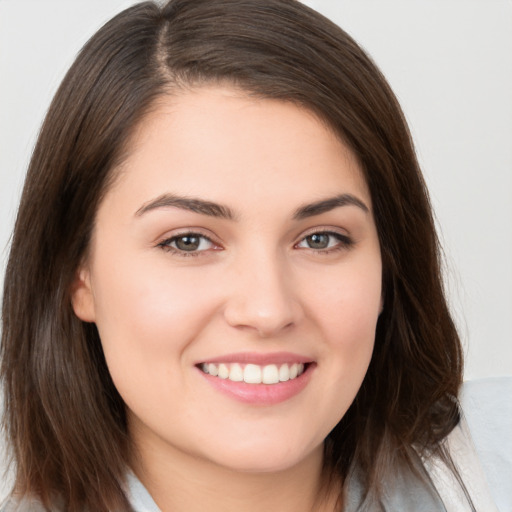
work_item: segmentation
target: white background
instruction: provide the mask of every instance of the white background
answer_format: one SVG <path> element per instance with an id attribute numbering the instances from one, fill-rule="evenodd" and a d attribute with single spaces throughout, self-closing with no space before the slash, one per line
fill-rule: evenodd
<path id="1" fill-rule="evenodd" d="M 387 77 L 400 100 L 410 124 L 431 195 L 446 255 L 445 274 L 450 303 L 467 352 L 466 378 L 512 375 L 512 0 L 311 0 L 305 2 L 331 18 L 351 34 L 372 56 Z M 42 119 L 54 92 L 78 50 L 100 25 L 121 9 L 136 2 L 128 0 L 0 0 L 0 253 L 2 270 L 26 166 Z"/>

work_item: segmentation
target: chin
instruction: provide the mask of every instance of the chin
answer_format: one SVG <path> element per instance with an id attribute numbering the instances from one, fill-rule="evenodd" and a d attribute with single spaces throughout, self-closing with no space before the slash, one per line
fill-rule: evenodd
<path id="1" fill-rule="evenodd" d="M 215 454 L 210 452 L 209 457 L 211 461 L 232 471 L 243 473 L 275 473 L 285 471 L 294 467 L 311 457 L 318 456 L 321 458 L 323 453 L 323 442 L 318 445 L 308 450 L 303 445 L 299 446 L 291 445 L 284 443 L 279 443 L 279 446 L 271 445 L 270 443 L 254 445 L 250 447 L 231 446 L 229 449 L 224 448 L 220 453 Z"/>

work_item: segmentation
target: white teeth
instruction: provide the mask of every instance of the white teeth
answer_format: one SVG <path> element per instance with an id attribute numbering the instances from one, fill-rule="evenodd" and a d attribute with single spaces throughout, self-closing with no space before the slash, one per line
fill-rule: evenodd
<path id="1" fill-rule="evenodd" d="M 279 380 L 282 382 L 288 381 L 290 377 L 289 366 L 285 364 L 282 364 L 279 370 Z"/>
<path id="2" fill-rule="evenodd" d="M 262 372 L 260 367 L 256 365 L 252 364 L 247 364 L 244 369 L 244 382 L 252 384 L 256 384 L 261 383 Z"/>
<path id="3" fill-rule="evenodd" d="M 263 367 L 262 376 L 262 383 L 267 384 L 274 384 L 279 382 L 280 381 L 279 377 L 279 373 L 278 369 L 276 365 L 270 364 L 272 365 L 267 365 Z"/>
<path id="4" fill-rule="evenodd" d="M 229 376 L 229 369 L 227 365 L 225 364 L 220 364 L 218 370 L 218 377 L 219 377 L 223 379 L 227 379 Z"/>
<path id="5" fill-rule="evenodd" d="M 261 366 L 253 364 L 247 364 L 244 366 L 238 363 L 222 363 L 218 364 L 212 363 L 204 363 L 200 365 L 203 372 L 223 379 L 228 379 L 235 382 L 244 382 L 250 384 L 267 384 L 269 385 L 294 379 L 301 375 L 304 371 L 304 363 L 282 364 L 279 366 L 272 364 Z"/>
<path id="6" fill-rule="evenodd" d="M 229 380 L 237 382 L 240 382 L 244 380 L 244 373 L 242 367 L 237 363 L 235 363 L 231 365 L 228 378 Z"/>

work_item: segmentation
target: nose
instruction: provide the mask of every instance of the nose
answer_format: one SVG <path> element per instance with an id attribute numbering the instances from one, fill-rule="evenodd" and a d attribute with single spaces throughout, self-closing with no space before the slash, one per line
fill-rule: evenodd
<path id="1" fill-rule="evenodd" d="M 228 279 L 231 281 L 227 287 L 229 295 L 225 304 L 224 315 L 227 322 L 230 326 L 241 329 L 252 330 L 262 337 L 273 337 L 297 324 L 303 316 L 303 310 L 297 294 L 294 290 L 294 282 L 290 272 L 286 267 L 286 262 L 273 255 L 262 255 L 258 257 L 254 256 L 249 258 L 243 258 L 243 263 L 234 266 Z"/>

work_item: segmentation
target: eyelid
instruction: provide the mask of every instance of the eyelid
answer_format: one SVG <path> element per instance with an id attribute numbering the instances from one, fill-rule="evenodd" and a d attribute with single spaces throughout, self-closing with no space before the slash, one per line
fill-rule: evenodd
<path id="1" fill-rule="evenodd" d="M 216 240 L 219 238 L 211 235 L 209 231 L 202 228 L 192 227 L 178 229 L 173 232 L 167 233 L 156 241 L 155 246 L 176 254 L 183 256 L 196 256 L 214 250 L 220 250 L 224 249 L 223 244 Z M 315 252 L 327 253 L 337 249 L 347 248 L 356 243 L 349 234 L 342 228 L 330 226 L 315 226 L 303 232 L 293 245 L 294 249 L 309 236 L 316 234 L 326 234 L 337 238 L 339 242 L 336 246 L 322 249 L 304 248 Z M 182 250 L 168 245 L 174 240 L 188 235 L 192 236 L 194 235 L 205 239 L 215 247 L 206 249 L 191 251 Z M 208 235 L 204 232 L 208 231 Z"/>
<path id="2" fill-rule="evenodd" d="M 219 237 L 215 235 L 209 230 L 203 228 L 197 227 L 191 226 L 193 227 L 180 228 L 173 230 L 168 230 L 165 234 L 160 236 L 156 239 L 155 244 L 156 245 L 174 238 L 187 235 L 197 235 L 205 238 L 209 240 L 216 245 L 223 246 L 222 242 L 220 242 Z"/>
<path id="3" fill-rule="evenodd" d="M 316 253 L 326 254 L 345 249 L 350 249 L 355 243 L 352 237 L 343 229 L 331 226 L 316 226 L 302 233 L 300 238 L 295 242 L 293 247 L 302 250 L 307 250 Z M 335 244 L 334 246 L 321 249 L 310 248 L 306 247 L 299 247 L 299 245 L 306 240 L 306 238 L 316 234 L 323 234 L 328 235 L 337 239 L 339 243 Z"/>
<path id="4" fill-rule="evenodd" d="M 190 228 L 184 228 L 168 233 L 158 239 L 155 245 L 160 248 L 171 253 L 181 256 L 197 256 L 212 250 L 222 250 L 223 248 L 222 244 L 217 241 L 215 237 L 210 234 L 205 234 L 204 229 L 192 227 Z M 187 236 L 196 236 L 204 239 L 211 243 L 214 247 L 206 249 L 193 251 L 181 250 L 169 244 L 176 239 Z"/>
<path id="5" fill-rule="evenodd" d="M 348 232 L 344 229 L 338 227 L 330 226 L 316 226 L 309 229 L 304 232 L 302 232 L 298 239 L 296 243 L 300 242 L 305 238 L 314 234 L 320 234 L 322 233 L 336 235 L 349 239 L 352 238 Z"/>

